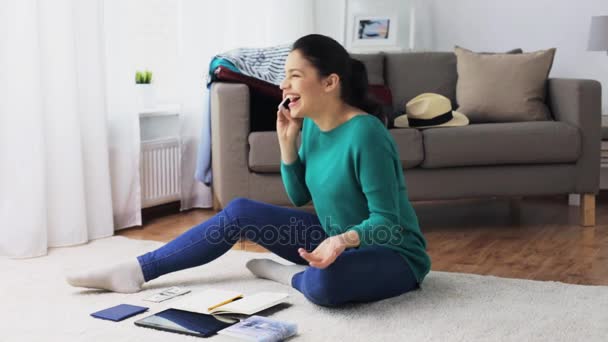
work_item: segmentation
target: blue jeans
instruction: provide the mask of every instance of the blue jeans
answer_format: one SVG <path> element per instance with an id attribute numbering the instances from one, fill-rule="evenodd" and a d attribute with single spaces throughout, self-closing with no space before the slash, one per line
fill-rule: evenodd
<path id="1" fill-rule="evenodd" d="M 208 220 L 192 228 L 158 249 L 137 257 L 142 269 L 146 282 L 168 273 L 205 264 L 217 258 L 228 251 L 242 237 L 258 244 L 285 259 L 297 264 L 304 265 L 309 264 L 297 253 L 300 247 L 310 251 L 314 250 L 322 241 L 328 237 L 316 215 L 299 210 L 277 206 L 243 198 L 238 198 L 231 201 L 224 209 Z M 324 306 L 337 306 L 350 302 L 369 302 L 396 296 L 415 289 L 419 287 L 414 275 L 404 258 L 394 250 L 380 246 L 371 246 L 357 249 L 347 249 L 329 266 L 324 269 L 309 267 L 293 276 L 291 285 L 313 303 Z"/>

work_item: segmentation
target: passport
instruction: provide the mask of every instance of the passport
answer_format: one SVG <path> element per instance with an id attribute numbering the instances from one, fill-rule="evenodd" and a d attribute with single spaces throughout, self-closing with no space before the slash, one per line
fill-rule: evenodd
<path id="1" fill-rule="evenodd" d="M 117 322 L 133 316 L 148 310 L 148 308 L 144 307 L 126 304 L 121 304 L 116 306 L 99 311 L 92 313 L 91 316 L 101 319 L 109 320 Z"/>

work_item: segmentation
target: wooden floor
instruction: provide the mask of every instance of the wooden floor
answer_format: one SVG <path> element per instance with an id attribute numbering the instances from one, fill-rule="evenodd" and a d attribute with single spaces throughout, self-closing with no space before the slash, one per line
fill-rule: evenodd
<path id="1" fill-rule="evenodd" d="M 579 207 L 568 206 L 567 196 L 511 199 L 499 198 L 433 202 L 413 202 L 422 230 L 428 242 L 427 248 L 432 260 L 432 270 L 494 275 L 503 277 L 558 281 L 577 284 L 608 285 L 608 194 L 602 193 L 597 197 L 596 227 L 579 227 Z M 119 235 L 137 239 L 168 241 L 217 213 L 210 209 L 196 209 L 149 220 L 143 226 L 119 231 Z M 247 241 L 243 241 L 235 245 L 235 249 L 266 252 L 263 248 Z"/>

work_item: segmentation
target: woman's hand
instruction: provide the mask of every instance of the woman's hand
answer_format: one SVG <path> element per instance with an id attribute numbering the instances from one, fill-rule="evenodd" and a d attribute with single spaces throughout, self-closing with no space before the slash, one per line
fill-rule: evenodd
<path id="1" fill-rule="evenodd" d="M 289 111 L 279 104 L 277 115 L 277 119 L 276 128 L 278 136 L 279 141 L 282 143 L 295 145 L 297 137 L 301 128 L 303 122 L 303 118 L 292 118 Z"/>
<path id="2" fill-rule="evenodd" d="M 322 269 L 327 267 L 334 262 L 339 255 L 345 250 L 347 246 L 344 239 L 339 235 L 330 237 L 321 242 L 313 251 L 309 253 L 303 248 L 299 248 L 298 251 L 301 257 L 308 261 L 310 266 L 316 267 Z"/>

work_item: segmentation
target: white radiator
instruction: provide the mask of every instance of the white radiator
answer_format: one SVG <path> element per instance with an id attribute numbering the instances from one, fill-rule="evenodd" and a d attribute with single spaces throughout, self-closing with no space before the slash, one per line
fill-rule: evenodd
<path id="1" fill-rule="evenodd" d="M 180 142 L 178 138 L 163 139 L 141 142 L 141 160 L 140 167 L 142 198 L 142 207 L 145 208 L 178 200 L 180 199 L 181 186 L 180 182 L 181 174 L 180 170 L 181 166 Z"/>

